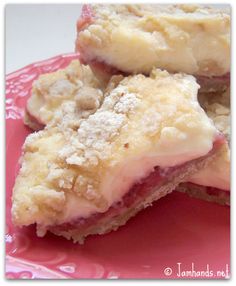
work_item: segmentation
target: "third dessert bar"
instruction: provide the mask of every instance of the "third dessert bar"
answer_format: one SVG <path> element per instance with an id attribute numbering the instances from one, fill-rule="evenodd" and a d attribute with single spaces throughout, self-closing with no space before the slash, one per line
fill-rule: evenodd
<path id="1" fill-rule="evenodd" d="M 80 52 L 85 61 L 95 66 L 109 67 L 127 73 L 141 73 L 148 74 L 154 66 L 172 72 L 184 72 L 190 74 L 195 75 L 204 89 L 222 89 L 229 83 L 230 61 L 230 15 L 228 11 L 221 10 L 211 7 L 191 5 L 97 5 L 85 5 L 81 17 L 78 22 L 77 27 L 78 32 L 76 44 L 76 50 Z"/>

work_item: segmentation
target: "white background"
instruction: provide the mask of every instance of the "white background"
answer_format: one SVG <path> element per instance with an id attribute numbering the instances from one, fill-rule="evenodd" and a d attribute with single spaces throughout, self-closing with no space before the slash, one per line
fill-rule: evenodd
<path id="1" fill-rule="evenodd" d="M 55 4 L 49 5 L 45 4 L 27 5 L 14 5 L 10 4 L 5 6 L 5 53 L 6 57 L 5 61 L 7 74 L 34 62 L 46 59 L 60 54 L 74 51 L 74 44 L 76 37 L 76 22 L 80 15 L 82 4 L 57 5 Z"/>

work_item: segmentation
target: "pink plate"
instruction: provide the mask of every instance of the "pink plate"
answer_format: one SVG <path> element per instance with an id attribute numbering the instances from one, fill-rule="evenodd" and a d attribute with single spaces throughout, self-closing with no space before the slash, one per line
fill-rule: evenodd
<path id="1" fill-rule="evenodd" d="M 21 278 L 31 279 L 36 278 L 60 278 L 65 279 L 78 278 L 108 278 L 112 279 L 121 278 L 209 278 L 228 278 L 230 274 L 230 208 L 190 198 L 184 194 L 175 192 L 160 200 L 151 207 L 140 213 L 117 231 L 101 236 L 94 236 L 87 239 L 84 245 L 79 245 L 48 233 L 44 239 L 36 237 L 34 226 L 20 229 L 13 226 L 11 222 L 11 195 L 16 175 L 19 169 L 18 161 L 21 153 L 21 148 L 26 136 L 32 131 L 23 124 L 22 119 L 25 104 L 30 92 L 32 83 L 41 74 L 54 71 L 67 65 L 72 60 L 78 58 L 78 54 L 68 54 L 30 65 L 6 77 L 6 129 L 7 135 L 6 148 L 7 152 L 6 161 L 6 184 L 7 192 L 6 201 L 7 205 L 6 212 L 6 277 L 10 279 Z"/>

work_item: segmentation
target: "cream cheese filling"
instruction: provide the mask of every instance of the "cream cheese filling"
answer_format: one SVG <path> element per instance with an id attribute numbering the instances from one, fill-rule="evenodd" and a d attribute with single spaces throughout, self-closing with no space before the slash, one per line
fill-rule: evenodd
<path id="1" fill-rule="evenodd" d="M 100 186 L 100 192 L 107 203 L 107 207 L 102 209 L 96 206 L 91 202 L 79 197 L 72 193 L 67 194 L 66 208 L 62 220 L 66 223 L 78 218 L 86 218 L 95 213 L 99 213 L 107 211 L 110 206 L 121 200 L 123 196 L 127 193 L 134 184 L 139 182 L 141 179 L 145 178 L 153 171 L 155 166 L 161 166 L 164 168 L 168 166 L 175 166 L 194 159 L 203 156 L 211 150 L 212 146 L 212 141 L 208 140 L 209 145 L 204 147 L 201 143 L 199 149 L 188 153 L 176 154 L 163 155 L 152 152 L 145 155 L 134 158 L 126 159 L 126 161 L 108 171 L 105 177 L 104 177 Z M 202 146 L 202 153 L 200 151 Z"/>
<path id="2" fill-rule="evenodd" d="M 189 182 L 205 186 L 213 187 L 225 190 L 230 190 L 230 160 L 229 155 L 227 152 L 227 157 L 222 159 L 222 158 L 217 159 L 211 164 L 204 169 L 193 175 L 188 181 Z"/>

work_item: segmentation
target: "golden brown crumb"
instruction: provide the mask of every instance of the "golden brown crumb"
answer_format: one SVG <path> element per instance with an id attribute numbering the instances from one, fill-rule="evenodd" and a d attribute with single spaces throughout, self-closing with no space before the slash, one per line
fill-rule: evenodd
<path id="1" fill-rule="evenodd" d="M 223 133 L 228 139 L 229 141 L 230 137 L 230 115 L 231 117 L 230 110 L 230 89 L 228 88 L 225 92 L 221 93 L 200 93 L 199 96 L 199 101 L 202 107 L 203 107 L 207 114 L 213 121 L 217 129 Z"/>
<path id="2" fill-rule="evenodd" d="M 80 110 L 90 110 L 97 109 L 100 105 L 101 100 L 103 95 L 101 91 L 101 90 L 90 87 L 85 86 L 81 88 L 75 97 L 75 99 L 77 106 Z"/>

